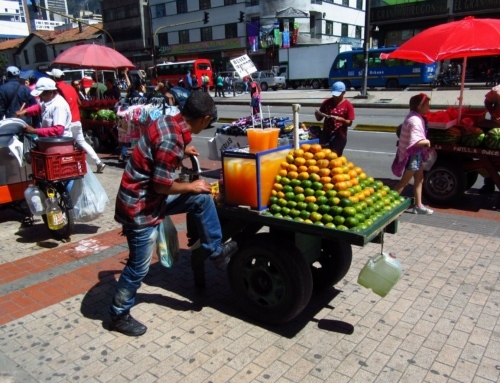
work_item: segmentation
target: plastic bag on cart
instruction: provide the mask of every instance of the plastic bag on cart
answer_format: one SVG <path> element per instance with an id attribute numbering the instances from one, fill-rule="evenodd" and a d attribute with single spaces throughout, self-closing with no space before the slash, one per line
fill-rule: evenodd
<path id="1" fill-rule="evenodd" d="M 104 212 L 105 206 L 109 201 L 109 199 L 104 189 L 97 178 L 92 171 L 88 171 L 83 178 L 75 180 L 70 192 L 70 196 L 73 203 L 73 209 L 75 221 L 82 222 L 89 222 L 95 220 Z M 88 163 L 87 164 L 87 169 L 91 169 Z"/>
<path id="2" fill-rule="evenodd" d="M 162 266 L 170 268 L 179 260 L 179 255 L 180 255 L 177 231 L 170 217 L 166 216 L 164 220 L 158 225 L 157 248 L 157 253 Z"/>

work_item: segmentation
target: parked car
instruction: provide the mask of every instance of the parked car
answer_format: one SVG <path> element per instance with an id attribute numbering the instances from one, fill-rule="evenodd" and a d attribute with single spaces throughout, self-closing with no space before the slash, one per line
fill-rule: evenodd
<path id="1" fill-rule="evenodd" d="M 278 76 L 272 71 L 267 70 L 265 71 L 259 71 L 255 72 L 250 75 L 254 81 L 258 83 L 260 87 L 263 91 L 267 91 L 270 88 L 275 91 L 279 88 L 286 88 L 286 78 L 283 76 Z M 240 83 L 244 80 L 240 79 L 233 83 Z"/>

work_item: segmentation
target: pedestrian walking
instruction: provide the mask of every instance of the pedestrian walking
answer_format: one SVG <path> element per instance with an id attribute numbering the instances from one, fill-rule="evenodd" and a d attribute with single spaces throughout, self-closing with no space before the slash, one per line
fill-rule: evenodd
<path id="1" fill-rule="evenodd" d="M 216 85 L 215 96 L 213 97 L 226 97 L 224 90 L 224 82 L 223 78 L 219 73 L 216 79 Z"/>
<path id="2" fill-rule="evenodd" d="M 225 79 L 224 81 L 225 81 L 226 90 L 227 92 L 231 92 L 232 90 L 232 78 L 230 74 L 228 74 Z"/>
<path id="3" fill-rule="evenodd" d="M 20 110 L 23 104 L 27 107 L 37 104 L 35 97 L 30 93 L 30 89 L 25 85 L 20 83 L 19 80 L 20 70 L 14 66 L 9 66 L 6 70 L 7 78 L 4 84 L 0 86 L 0 119 L 16 117 L 15 116 L 16 111 Z M 22 119 L 29 124 L 33 124 L 32 119 L 23 116 Z"/>
<path id="4" fill-rule="evenodd" d="M 197 77 L 194 74 L 191 78 L 192 84 L 192 91 L 196 91 L 200 90 L 200 89 Z"/>
<path id="5" fill-rule="evenodd" d="M 191 93 L 193 86 L 191 72 L 188 69 L 186 76 L 186 84 L 187 88 Z"/>
<path id="6" fill-rule="evenodd" d="M 259 85 L 255 82 L 251 82 L 250 89 L 251 101 L 252 113 L 255 117 L 255 115 L 259 115 L 260 111 L 261 95 L 261 89 Z"/>
<path id="7" fill-rule="evenodd" d="M 206 73 L 202 75 L 202 81 L 203 91 L 207 93 L 209 92 L 210 82 L 210 81 L 209 77 L 207 73 Z"/>

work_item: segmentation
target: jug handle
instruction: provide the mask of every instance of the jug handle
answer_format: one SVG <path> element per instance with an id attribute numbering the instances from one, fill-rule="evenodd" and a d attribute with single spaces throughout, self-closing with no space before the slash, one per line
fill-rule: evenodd
<path id="1" fill-rule="evenodd" d="M 383 253 L 378 254 L 374 259 L 373 257 L 372 262 L 376 263 L 377 262 L 383 258 Z"/>

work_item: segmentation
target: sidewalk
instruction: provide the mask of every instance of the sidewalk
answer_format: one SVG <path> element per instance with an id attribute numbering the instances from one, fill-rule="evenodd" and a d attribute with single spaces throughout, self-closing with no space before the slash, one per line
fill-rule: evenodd
<path id="1" fill-rule="evenodd" d="M 110 205 L 99 221 L 77 225 L 72 241 L 66 244 L 50 240 L 43 224 L 17 231 L 18 224 L 5 214 L 0 217 L 2 257 L 0 261 L 0 382 L 193 382 L 441 382 L 497 382 L 500 377 L 500 272 L 500 240 L 496 231 L 473 233 L 452 229 L 449 210 L 438 210 L 434 215 L 442 217 L 443 226 L 431 226 L 426 218 L 407 214 L 401 218 L 399 234 L 386 236 L 385 251 L 395 252 L 403 264 L 404 274 L 392 292 L 383 299 L 356 284 L 357 276 L 369 257 L 381 249 L 373 243 L 364 248 L 353 247 L 353 265 L 344 280 L 334 289 L 314 293 L 310 304 L 300 316 L 286 325 L 271 326 L 255 322 L 241 311 L 229 287 L 227 277 L 207 263 L 207 287 L 202 290 L 195 289 L 185 237 L 185 223 L 182 215 L 173 218 L 179 232 L 182 260 L 173 269 L 164 269 L 154 257 L 148 276 L 139 291 L 133 315 L 148 326 L 148 331 L 143 337 L 131 338 L 107 331 L 107 310 L 118 277 L 127 259 L 127 246 L 113 217 L 115 197 L 122 171 L 109 156 L 105 173 L 97 174 L 110 198 Z M 205 160 L 200 163 L 206 174 L 216 173 L 219 163 Z M 491 216 L 492 224 L 498 225 L 497 217 Z"/>

